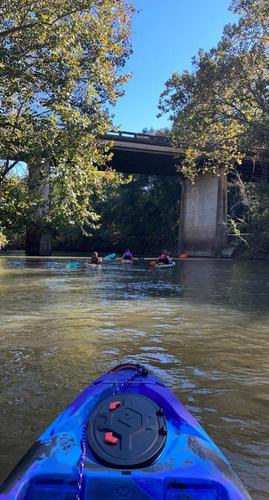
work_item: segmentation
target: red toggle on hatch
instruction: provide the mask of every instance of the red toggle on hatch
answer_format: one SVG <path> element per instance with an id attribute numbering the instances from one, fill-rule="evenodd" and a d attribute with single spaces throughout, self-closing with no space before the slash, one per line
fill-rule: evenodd
<path id="1" fill-rule="evenodd" d="M 117 408 L 121 406 L 121 402 L 119 401 L 114 401 L 109 404 L 109 409 L 110 411 L 114 411 Z"/>
<path id="2" fill-rule="evenodd" d="M 118 438 L 115 436 L 114 436 L 112 432 L 106 432 L 105 435 L 105 442 L 109 444 L 115 445 L 118 442 Z"/>

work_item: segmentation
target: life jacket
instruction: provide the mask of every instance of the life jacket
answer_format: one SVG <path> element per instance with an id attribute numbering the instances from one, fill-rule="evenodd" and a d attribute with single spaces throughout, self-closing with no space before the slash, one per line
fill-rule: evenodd
<path id="1" fill-rule="evenodd" d="M 170 262 L 170 261 L 167 255 L 163 254 L 159 257 L 159 263 L 165 264 L 169 264 Z"/>
<path id="2" fill-rule="evenodd" d="M 131 252 L 125 252 L 122 257 L 122 259 L 126 260 L 130 260 L 132 259 L 132 255 Z"/>
<path id="3" fill-rule="evenodd" d="M 99 258 L 91 258 L 91 264 L 96 264 L 97 265 L 101 264 L 101 262 Z"/>

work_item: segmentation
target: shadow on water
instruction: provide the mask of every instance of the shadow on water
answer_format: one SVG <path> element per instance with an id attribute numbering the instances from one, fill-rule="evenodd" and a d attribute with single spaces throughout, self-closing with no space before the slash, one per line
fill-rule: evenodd
<path id="1" fill-rule="evenodd" d="M 66 268 L 67 259 L 18 259 L 0 258 L 0 306 L 1 318 L 0 341 L 0 404 L 1 418 L 0 441 L 1 480 L 43 429 L 85 385 L 112 365 L 126 359 L 144 364 L 165 380 L 207 430 L 228 457 L 255 499 L 265 499 L 269 490 L 268 467 L 269 462 L 268 413 L 268 397 L 269 265 L 263 262 L 205 261 L 178 261 L 176 269 L 164 270 L 151 269 L 142 263 L 127 268 L 116 262 L 104 265 L 102 269 L 86 268 L 83 259 L 80 267 L 73 269 Z"/>

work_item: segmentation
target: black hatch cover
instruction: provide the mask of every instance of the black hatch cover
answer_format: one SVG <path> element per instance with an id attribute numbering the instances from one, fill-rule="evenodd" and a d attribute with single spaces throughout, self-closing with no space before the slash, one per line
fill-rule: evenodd
<path id="1" fill-rule="evenodd" d="M 160 454 L 165 444 L 167 431 L 163 410 L 153 401 L 145 396 L 129 393 L 123 393 L 116 396 L 109 397 L 98 404 L 93 411 L 90 416 L 87 429 L 87 438 L 89 447 L 96 458 L 100 463 L 117 468 L 131 468 L 148 466 L 153 463 Z"/>

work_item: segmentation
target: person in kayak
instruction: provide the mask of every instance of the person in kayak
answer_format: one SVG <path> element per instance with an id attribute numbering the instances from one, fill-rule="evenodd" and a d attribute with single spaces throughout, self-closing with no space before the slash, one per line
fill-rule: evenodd
<path id="1" fill-rule="evenodd" d="M 172 259 L 173 258 L 169 257 L 167 250 L 163 250 L 161 255 L 159 256 L 158 263 L 161 264 L 166 264 L 164 265 L 170 264 L 172 263 Z"/>
<path id="2" fill-rule="evenodd" d="M 133 260 L 133 256 L 130 250 L 128 249 L 126 249 L 122 256 L 122 260 L 127 260 L 131 261 Z"/>
<path id="3" fill-rule="evenodd" d="M 91 264 L 100 265 L 102 262 L 102 258 L 98 256 L 98 253 L 97 252 L 93 252 L 91 256 L 90 262 Z"/>

